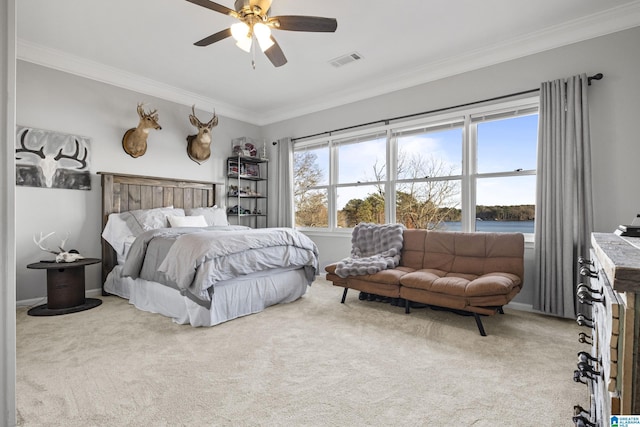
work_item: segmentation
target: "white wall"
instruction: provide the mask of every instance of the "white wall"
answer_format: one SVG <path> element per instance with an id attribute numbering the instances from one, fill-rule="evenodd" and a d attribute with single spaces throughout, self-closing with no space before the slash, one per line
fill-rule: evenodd
<path id="1" fill-rule="evenodd" d="M 629 222 L 640 210 L 640 193 L 636 185 L 640 180 L 640 139 L 636 128 L 640 111 L 640 57 L 637 46 L 640 42 L 640 27 L 571 45 L 389 94 L 266 126 L 263 131 L 268 141 L 285 136 L 299 137 L 363 123 L 457 105 L 536 88 L 543 82 L 581 73 L 592 75 L 599 72 L 604 73 L 604 79 L 593 83 L 589 92 L 592 138 L 593 177 L 596 231 L 612 232 L 618 224 Z M 310 235 L 318 244 L 322 266 L 347 256 L 350 251 L 350 236 L 330 237 L 316 233 Z M 515 301 L 530 304 L 534 290 L 526 283 L 532 283 L 533 250 L 530 246 L 526 251 L 525 274 L 525 286 Z M 349 66 L 366 66 L 366 60 Z"/>
<path id="2" fill-rule="evenodd" d="M 242 136 L 260 137 L 260 129 L 253 125 L 220 116 L 218 126 L 213 129 L 212 157 L 200 166 L 186 155 L 186 135 L 195 133 L 195 128 L 188 122 L 192 107 L 177 104 L 25 62 L 19 60 L 17 71 L 17 124 L 91 137 L 91 155 L 92 191 L 16 187 L 16 235 L 17 301 L 46 297 L 45 271 L 27 269 L 26 264 L 50 257 L 36 247 L 32 240 L 34 233 L 56 231 L 50 243 L 55 246 L 57 235 L 71 234 L 65 249 L 75 248 L 87 257 L 100 257 L 101 209 L 101 186 L 98 171 L 116 172 L 151 176 L 215 181 L 224 183 L 224 159 L 231 154 L 231 139 Z M 146 108 L 157 109 L 162 130 L 149 132 L 147 154 L 134 159 L 123 151 L 121 141 L 124 132 L 138 123 L 136 108 L 138 102 L 146 102 Z M 86 266 L 86 290 L 100 288 L 100 265 Z M 202 121 L 210 119 L 214 106 L 197 106 L 196 113 Z M 224 190 L 220 189 L 216 197 L 220 203 Z"/>

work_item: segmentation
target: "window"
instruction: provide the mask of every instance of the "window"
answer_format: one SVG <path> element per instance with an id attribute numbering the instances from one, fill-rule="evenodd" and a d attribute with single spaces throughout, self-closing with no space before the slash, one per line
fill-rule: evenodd
<path id="1" fill-rule="evenodd" d="M 385 191 L 384 187 L 387 175 L 386 171 L 387 143 L 386 133 L 375 133 L 354 138 L 343 139 L 335 141 L 338 176 L 336 188 L 336 222 L 338 228 L 352 228 L 360 222 L 369 222 L 382 224 L 386 222 L 385 207 Z"/>
<path id="2" fill-rule="evenodd" d="M 472 116 L 471 144 L 477 146 L 477 161 L 475 217 L 475 231 L 519 232 L 534 234 L 534 224 L 536 189 L 536 159 L 538 116 L 536 107 L 525 108 L 484 116 Z"/>
<path id="3" fill-rule="evenodd" d="M 428 117 L 408 123 L 384 126 L 377 129 L 294 143 L 295 207 L 296 227 L 331 230 L 350 229 L 360 222 L 386 223 L 399 222 L 410 228 L 419 228 L 466 231 L 488 231 L 533 233 L 535 209 L 536 157 L 538 117 L 538 97 Z"/>
<path id="4" fill-rule="evenodd" d="M 403 224 L 408 228 L 435 229 L 460 228 L 458 217 L 461 203 L 461 183 L 463 160 L 463 120 L 459 118 L 450 122 L 439 122 L 416 129 L 409 128 L 392 132 L 392 142 L 397 147 L 396 166 L 397 173 L 396 192 L 395 221 Z M 446 224 L 445 222 L 457 222 L 458 224 Z"/>
<path id="5" fill-rule="evenodd" d="M 328 190 L 329 178 L 329 147 L 326 143 L 321 145 L 306 148 L 296 149 L 294 153 L 294 189 L 295 223 L 296 227 L 328 228 L 329 224 Z"/>

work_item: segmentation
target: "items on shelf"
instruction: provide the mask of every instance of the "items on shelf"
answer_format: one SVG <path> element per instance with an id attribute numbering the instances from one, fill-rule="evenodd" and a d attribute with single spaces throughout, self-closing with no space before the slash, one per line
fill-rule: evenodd
<path id="1" fill-rule="evenodd" d="M 254 139 L 246 137 L 239 138 L 232 139 L 232 151 L 233 155 L 237 155 L 247 157 L 257 157 L 257 148 L 258 144 Z"/>
<path id="2" fill-rule="evenodd" d="M 238 186 L 232 185 L 230 185 L 228 195 L 232 197 L 238 197 L 236 196 L 245 197 L 262 197 L 261 193 L 256 191 L 252 190 L 250 186 L 248 186 L 238 189 Z"/>
<path id="3" fill-rule="evenodd" d="M 236 205 L 228 209 L 227 213 L 229 214 L 238 215 L 245 215 L 252 214 L 251 210 L 243 208 L 242 206 Z"/>
<path id="4" fill-rule="evenodd" d="M 228 168 L 228 174 L 234 176 L 238 175 L 241 177 L 256 178 L 260 178 L 260 170 L 258 164 L 252 164 L 240 163 L 240 165 L 236 162 L 230 162 Z"/>
<path id="5" fill-rule="evenodd" d="M 245 138 L 233 141 L 232 146 L 233 155 L 227 158 L 227 178 L 226 182 L 227 188 L 226 194 L 228 207 L 227 215 L 231 224 L 247 225 L 254 228 L 266 227 L 268 206 L 267 202 L 268 184 L 268 160 L 256 157 L 259 150 L 253 151 L 257 145 L 250 142 Z"/>

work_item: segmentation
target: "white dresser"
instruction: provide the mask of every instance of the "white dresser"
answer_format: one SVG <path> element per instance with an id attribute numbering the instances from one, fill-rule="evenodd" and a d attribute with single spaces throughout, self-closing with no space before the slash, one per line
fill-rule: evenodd
<path id="1" fill-rule="evenodd" d="M 610 426 L 609 416 L 640 414 L 640 356 L 638 352 L 638 336 L 640 316 L 640 298 L 636 302 L 636 293 L 640 293 L 640 238 L 621 237 L 611 233 L 593 233 L 591 240 L 592 249 L 589 258 L 580 260 L 581 281 L 577 286 L 578 297 L 582 303 L 582 312 L 578 314 L 578 323 L 586 327 L 578 339 L 586 344 L 585 351 L 578 354 L 578 368 L 574 373 L 574 381 L 586 383 L 590 398 L 590 408 L 576 408 L 574 423 L 579 426 Z"/>

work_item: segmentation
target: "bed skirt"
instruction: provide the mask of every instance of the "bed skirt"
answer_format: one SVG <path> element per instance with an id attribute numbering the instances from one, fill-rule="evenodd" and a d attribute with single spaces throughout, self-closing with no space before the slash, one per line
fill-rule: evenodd
<path id="1" fill-rule="evenodd" d="M 309 284 L 303 268 L 270 270 L 268 274 L 261 273 L 248 275 L 235 279 L 217 283 L 212 298 L 211 309 L 206 309 L 181 294 L 178 290 L 150 281 L 119 276 L 122 268 L 119 264 L 108 274 L 104 287 L 105 291 L 126 299 L 140 310 L 160 314 L 170 318 L 178 324 L 189 324 L 193 326 L 211 326 L 246 315 L 257 313 L 272 305 L 295 301 L 305 294 Z"/>

